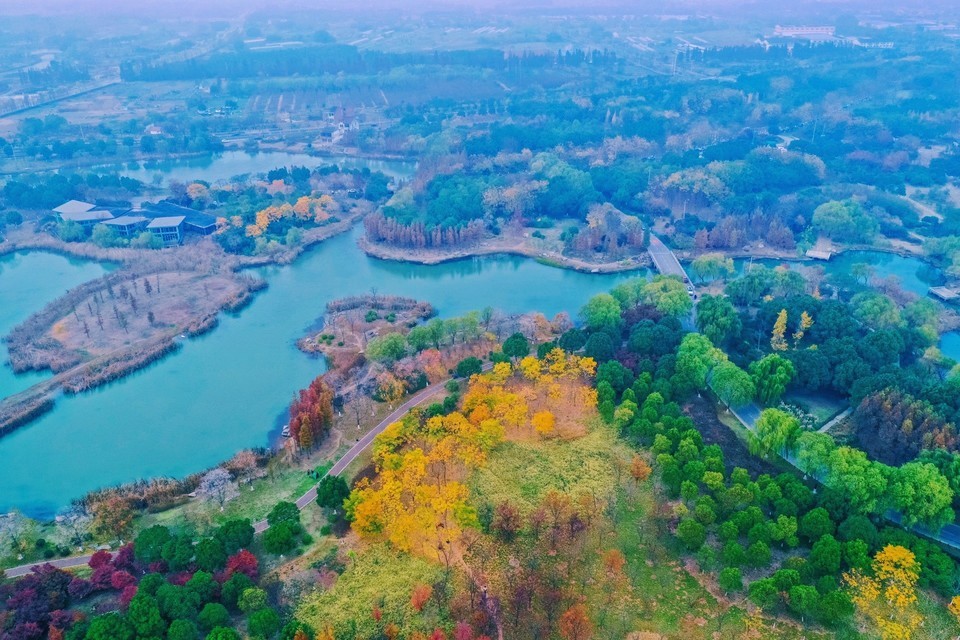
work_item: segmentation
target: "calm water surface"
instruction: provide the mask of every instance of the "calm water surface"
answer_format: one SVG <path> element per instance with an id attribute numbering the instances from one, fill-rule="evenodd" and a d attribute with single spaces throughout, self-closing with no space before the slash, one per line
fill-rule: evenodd
<path id="1" fill-rule="evenodd" d="M 589 275 L 545 266 L 528 259 L 504 257 L 477 258 L 430 267 L 380 261 L 366 257 L 356 246 L 360 228 L 319 245 L 290 266 L 266 268 L 260 272 L 271 284 L 238 317 L 225 316 L 216 331 L 186 343 L 180 352 L 132 376 L 89 393 L 59 399 L 54 411 L 0 441 L 0 512 L 14 507 L 36 516 L 48 516 L 73 499 L 95 488 L 152 476 L 182 476 L 216 464 L 242 448 L 267 444 L 294 392 L 324 370 L 322 362 L 296 351 L 295 342 L 322 312 L 327 301 L 377 288 L 379 293 L 409 296 L 430 301 L 441 315 L 448 317 L 490 305 L 508 312 L 539 310 L 550 316 L 562 310 L 574 314 L 587 299 L 631 275 Z M 32 310 L 42 307 L 42 300 L 35 301 Z"/>
<path id="2" fill-rule="evenodd" d="M 238 175 L 263 173 L 280 166 L 305 166 L 312 169 L 322 166 L 337 165 L 345 169 L 357 169 L 368 168 L 372 171 L 380 171 L 392 178 L 409 178 L 415 171 L 416 163 L 411 161 L 380 160 L 343 156 L 331 156 L 327 157 L 279 152 L 265 152 L 250 154 L 244 151 L 229 151 L 215 155 L 145 163 L 137 168 L 110 166 L 123 175 L 137 179 L 148 184 L 165 185 L 171 181 L 188 182 L 197 178 L 211 182 L 224 181 Z"/>
<path id="3" fill-rule="evenodd" d="M 4 336 L 17 325 L 71 288 L 101 276 L 114 266 L 85 261 L 45 252 L 18 252 L 0 256 L 0 337 Z M 15 376 L 7 361 L 6 343 L 0 342 L 0 398 L 19 392 L 48 377 L 49 373 L 33 373 Z"/>
<path id="4" fill-rule="evenodd" d="M 507 312 L 541 311 L 549 316 L 563 310 L 573 314 L 590 297 L 635 274 L 592 275 L 551 268 L 523 258 L 486 257 L 427 267 L 369 259 L 355 246 L 360 228 L 319 245 L 290 266 L 268 268 L 258 271 L 270 284 L 239 316 L 225 316 L 214 332 L 187 342 L 179 353 L 120 381 L 80 396 L 61 397 L 52 413 L 0 441 L 0 513 L 14 507 L 34 516 L 50 516 L 72 499 L 96 488 L 153 476 L 183 476 L 221 462 L 241 448 L 266 445 L 283 422 L 285 409 L 294 393 L 324 370 L 323 362 L 296 351 L 295 341 L 312 325 L 330 300 L 371 290 L 430 301 L 442 316 L 452 316 L 489 305 Z M 72 286 L 102 275 L 110 267 L 44 253 L 0 256 L 0 336 Z M 416 166 L 411 163 L 270 153 L 228 152 L 215 157 L 177 161 L 123 172 L 146 182 L 203 179 L 213 182 L 246 173 L 259 173 L 282 165 L 368 167 L 398 178 L 410 177 Z M 831 272 L 847 271 L 857 262 L 872 263 L 878 275 L 896 275 L 906 289 L 925 296 L 928 285 L 939 283 L 937 272 L 916 259 L 871 252 L 845 253 L 824 266 Z M 0 369 L 0 398 L 15 393 L 44 378 L 44 374 L 14 376 L 8 366 Z M 960 334 L 945 334 L 942 345 L 945 354 L 960 360 Z"/>

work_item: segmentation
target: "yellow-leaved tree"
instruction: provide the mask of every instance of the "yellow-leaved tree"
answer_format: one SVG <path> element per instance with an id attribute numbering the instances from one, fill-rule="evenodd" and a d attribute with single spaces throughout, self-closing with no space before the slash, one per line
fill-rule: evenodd
<path id="1" fill-rule="evenodd" d="M 776 351 L 785 351 L 788 347 L 785 336 L 786 335 L 788 316 L 786 309 L 782 309 L 779 314 L 772 330 L 771 343 L 772 349 Z"/>
<path id="2" fill-rule="evenodd" d="M 806 332 L 814 323 L 812 317 L 804 310 L 801 315 L 800 324 L 797 330 L 793 335 L 794 343 L 794 348 L 797 348 L 800 342 L 803 338 Z"/>
<path id="3" fill-rule="evenodd" d="M 534 414 L 531 422 L 536 432 L 542 436 L 549 436 L 554 432 L 556 425 L 556 419 L 553 413 L 549 411 L 541 411 Z"/>
<path id="4" fill-rule="evenodd" d="M 844 574 L 844 580 L 853 602 L 861 614 L 874 625 L 883 640 L 909 640 L 922 622 L 922 617 L 917 608 L 917 582 L 919 578 L 920 567 L 912 551 L 900 546 L 888 544 L 874 556 L 869 573 L 857 570 Z"/>

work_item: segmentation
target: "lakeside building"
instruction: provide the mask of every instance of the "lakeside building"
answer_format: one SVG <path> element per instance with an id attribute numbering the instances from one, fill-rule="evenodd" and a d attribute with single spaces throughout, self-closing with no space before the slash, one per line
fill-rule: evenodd
<path id="1" fill-rule="evenodd" d="M 72 221 L 88 229 L 98 224 L 103 223 L 115 229 L 122 238 L 133 238 L 145 229 L 161 237 L 166 247 L 182 243 L 184 235 L 189 234 L 204 236 L 213 234 L 217 227 L 217 217 L 213 215 L 168 202 L 145 203 L 138 209 L 120 208 L 112 209 L 81 201 L 71 200 L 52 210 L 60 221 Z M 170 222 L 177 219 L 175 225 Z"/>
<path id="2" fill-rule="evenodd" d="M 136 236 L 147 226 L 148 218 L 138 215 L 123 215 L 112 219 L 103 221 L 104 224 L 115 229 L 121 237 L 129 239 Z"/>
<path id="3" fill-rule="evenodd" d="M 53 210 L 59 220 L 66 222 L 68 221 L 77 223 L 84 227 L 91 227 L 98 223 L 115 218 L 114 213 L 105 208 L 98 207 L 93 204 L 81 201 L 71 200 L 63 204 Z"/>
<path id="4" fill-rule="evenodd" d="M 185 232 L 201 235 L 212 235 L 216 230 L 216 216 L 201 212 L 169 202 L 163 201 L 156 203 L 143 203 L 142 214 L 148 217 L 170 217 L 183 216 Z"/>
<path id="5" fill-rule="evenodd" d="M 184 225 L 185 216 L 173 216 L 169 217 L 160 217 L 152 219 L 145 228 L 160 239 L 164 246 L 173 246 L 181 244 L 183 239 Z"/>

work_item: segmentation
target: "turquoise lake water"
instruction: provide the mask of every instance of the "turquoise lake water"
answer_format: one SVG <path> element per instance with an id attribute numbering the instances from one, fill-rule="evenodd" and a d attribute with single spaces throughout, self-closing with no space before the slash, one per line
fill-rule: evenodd
<path id="1" fill-rule="evenodd" d="M 325 369 L 321 360 L 305 356 L 295 348 L 295 341 L 317 320 L 329 300 L 370 291 L 413 297 L 431 302 L 441 316 L 449 317 L 489 305 L 509 313 L 538 310 L 549 316 L 563 310 L 573 315 L 588 298 L 637 273 L 610 275 L 585 274 L 549 267 L 526 258 L 484 257 L 431 266 L 380 261 L 367 257 L 355 246 L 361 227 L 316 246 L 290 266 L 266 268 L 258 271 L 271 285 L 237 316 L 222 316 L 220 327 L 205 336 L 185 342 L 183 350 L 152 366 L 107 386 L 80 395 L 59 397 L 55 410 L 0 441 L 0 513 L 14 507 L 37 517 L 49 517 L 71 500 L 99 487 L 156 476 L 183 476 L 219 463 L 241 448 L 268 445 L 284 421 L 285 409 L 294 393 Z M 102 275 L 110 267 L 38 252 L 0 257 L 0 336 L 73 286 Z M 285 154 L 229 152 L 213 158 L 177 162 L 125 172 L 148 182 L 159 172 L 162 180 L 217 180 L 292 164 L 313 167 L 338 162 L 343 166 L 368 166 L 394 177 L 407 178 L 415 169 L 412 163 L 311 157 Z M 940 280 L 937 272 L 917 259 L 872 252 L 851 252 L 822 265 L 830 272 L 848 271 L 854 263 L 873 264 L 878 275 L 897 275 L 903 287 L 920 295 Z M 0 397 L 11 395 L 43 379 L 47 374 L 13 375 L 8 366 L 0 369 Z M 960 361 L 960 335 L 954 333 L 943 336 L 943 353 Z"/>
<path id="2" fill-rule="evenodd" d="M 0 441 L 0 513 L 13 507 L 35 516 L 49 516 L 71 500 L 95 488 L 152 476 L 181 476 L 212 466 L 245 447 L 266 446 L 283 420 L 283 412 L 295 392 L 324 370 L 321 360 L 305 356 L 295 348 L 295 342 L 320 314 L 329 300 L 377 289 L 379 293 L 408 296 L 430 301 L 441 316 L 452 316 L 489 305 L 509 313 L 539 310 L 550 316 L 562 310 L 573 314 L 591 296 L 632 275 L 593 275 L 552 268 L 524 258 L 486 257 L 430 266 L 386 262 L 367 257 L 355 246 L 361 227 L 319 245 L 292 265 L 261 270 L 270 286 L 236 317 L 226 316 L 215 331 L 186 343 L 179 353 L 120 381 L 78 396 L 60 396 L 53 411 Z M 58 286 L 46 298 L 36 297 L 27 302 L 34 311 L 63 290 Z M 18 274 L 10 271 L 0 279 L 2 296 Z M 74 273 L 78 282 L 99 274 Z"/>

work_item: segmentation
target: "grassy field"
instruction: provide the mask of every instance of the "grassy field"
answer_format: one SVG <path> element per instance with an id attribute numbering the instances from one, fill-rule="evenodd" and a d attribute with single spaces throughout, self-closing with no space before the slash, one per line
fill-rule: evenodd
<path id="1" fill-rule="evenodd" d="M 797 391 L 793 391 L 784 397 L 784 400 L 799 405 L 813 415 L 816 420 L 816 425 L 818 428 L 822 426 L 835 416 L 842 412 L 848 405 L 839 398 L 829 397 L 819 394 L 814 394 Z"/>
<path id="2" fill-rule="evenodd" d="M 659 516 L 660 503 L 652 481 L 636 485 L 625 470 L 634 452 L 607 426 L 596 420 L 585 437 L 569 440 L 553 440 L 503 444 L 493 454 L 489 464 L 475 473 L 470 484 L 474 502 L 496 504 L 506 499 L 528 511 L 552 490 L 575 496 L 587 494 L 597 497 L 608 504 L 601 521 L 594 524 L 594 532 L 579 553 L 590 560 L 581 587 L 598 638 L 623 638 L 627 637 L 703 639 L 756 637 L 760 638 L 809 639 L 830 637 L 825 633 L 800 629 L 793 621 L 749 616 L 740 600 L 731 601 L 715 596 L 692 574 L 673 547 L 673 538 L 664 519 Z M 601 562 L 604 552 L 619 548 L 626 560 L 624 571 L 628 583 L 611 587 Z M 492 543 L 484 550 L 499 559 L 502 573 L 512 560 L 510 550 Z M 642 631 L 652 635 L 631 636 Z"/>

